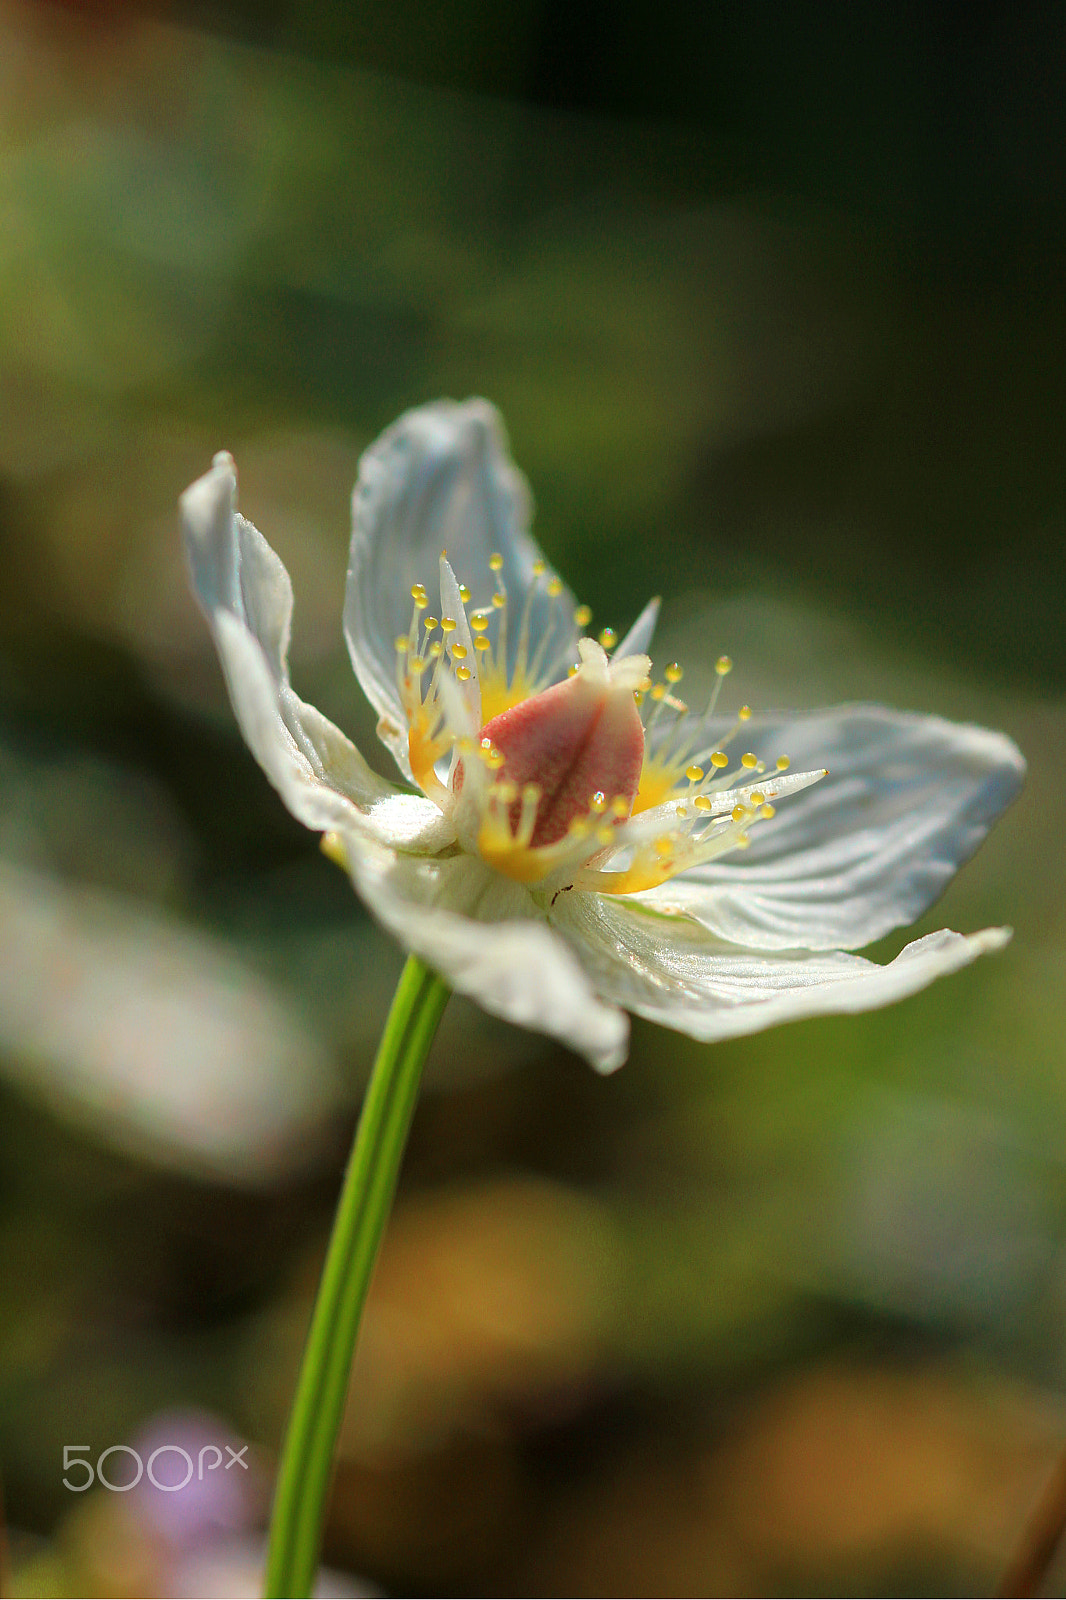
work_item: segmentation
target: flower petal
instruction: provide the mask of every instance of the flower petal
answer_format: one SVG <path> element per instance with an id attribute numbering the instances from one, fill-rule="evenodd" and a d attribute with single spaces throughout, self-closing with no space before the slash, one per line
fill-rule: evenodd
<path id="1" fill-rule="evenodd" d="M 868 706 L 848 706 L 794 717 L 755 719 L 745 725 L 744 739 L 771 768 L 778 753 L 787 753 L 794 768 L 827 766 L 830 774 L 809 793 L 783 801 L 775 819 L 752 830 L 750 849 L 694 868 L 679 881 L 648 892 L 641 900 L 660 911 L 682 910 L 731 943 L 764 950 L 858 948 L 919 917 L 938 896 L 1020 788 L 1026 765 L 1014 744 L 1005 736 L 976 727 Z M 720 723 L 709 735 L 708 749 L 723 731 Z"/>
<path id="2" fill-rule="evenodd" d="M 363 454 L 353 498 L 353 524 L 344 618 L 345 634 L 357 677 L 383 722 L 379 732 L 403 771 L 410 777 L 406 746 L 406 724 L 395 683 L 396 637 L 407 633 L 411 618 L 413 584 L 422 583 L 432 595 L 442 548 L 459 582 L 469 585 L 475 604 L 488 603 L 494 589 L 488 558 L 497 552 L 503 556 L 502 579 L 513 624 L 509 631 L 509 666 L 514 666 L 523 609 L 530 600 L 530 650 L 545 640 L 543 660 L 564 654 L 576 641 L 573 596 L 565 590 L 551 600 L 543 583 L 534 589 L 533 565 L 542 558 L 527 530 L 532 502 L 524 479 L 509 457 L 502 422 L 490 403 L 476 399 L 461 403 L 442 401 L 407 412 Z"/>
<path id="3" fill-rule="evenodd" d="M 620 660 L 627 656 L 648 654 L 655 627 L 657 623 L 661 604 L 661 597 L 653 597 L 646 605 L 625 636 L 613 652 L 613 659 Z"/>
<path id="4" fill-rule="evenodd" d="M 885 967 L 844 951 L 760 954 L 728 947 L 694 921 L 655 915 L 637 903 L 575 893 L 558 897 L 553 919 L 568 936 L 600 995 L 637 1014 L 707 1042 L 754 1032 L 801 1017 L 865 1011 L 895 1002 L 973 961 L 978 955 L 1001 948 L 1011 936 L 1009 929 L 991 928 L 968 937 L 944 929 L 911 943 Z"/>
<path id="5" fill-rule="evenodd" d="M 600 1000 L 570 948 L 540 918 L 527 891 L 466 854 L 436 860 L 400 855 L 357 837 L 346 861 L 353 883 L 373 914 L 402 944 L 434 968 L 454 988 L 491 1013 L 518 1025 L 554 1037 L 584 1056 L 600 1071 L 612 1071 L 623 1063 L 628 1049 L 629 1025 L 624 1012 Z"/>
<path id="6" fill-rule="evenodd" d="M 196 592 L 210 623 L 238 722 L 253 753 L 293 814 L 310 828 L 326 830 L 361 828 L 409 848 L 439 848 L 441 814 L 424 800 L 417 823 L 409 808 L 395 811 L 395 787 L 371 771 L 357 749 L 334 725 L 295 694 L 288 679 L 287 654 L 292 608 L 292 587 L 282 562 L 256 529 L 236 512 L 236 474 L 231 457 L 220 453 L 211 471 L 191 486 L 180 499 L 185 537 Z"/>

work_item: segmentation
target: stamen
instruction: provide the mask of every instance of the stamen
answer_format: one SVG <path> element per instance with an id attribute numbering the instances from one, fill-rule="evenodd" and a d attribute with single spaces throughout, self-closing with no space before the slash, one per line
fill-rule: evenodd
<path id="1" fill-rule="evenodd" d="M 604 627 L 599 634 L 599 643 L 604 650 L 609 652 L 617 645 L 618 637 L 616 630 L 610 627 Z"/>
<path id="2" fill-rule="evenodd" d="M 711 691 L 704 714 L 704 720 L 714 713 L 721 690 L 723 680 L 732 669 L 733 662 L 728 656 L 724 655 L 719 657 L 715 665 L 716 679 Z"/>
<path id="3" fill-rule="evenodd" d="M 579 629 L 583 629 L 587 628 L 591 620 L 592 612 L 591 608 L 586 604 L 581 604 L 575 610 L 573 619 L 575 624 Z"/>

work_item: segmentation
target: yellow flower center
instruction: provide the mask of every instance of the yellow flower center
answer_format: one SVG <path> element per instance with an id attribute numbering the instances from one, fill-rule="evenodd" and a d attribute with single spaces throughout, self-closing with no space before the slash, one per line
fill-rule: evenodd
<path id="1" fill-rule="evenodd" d="M 441 617 L 430 616 L 427 590 L 419 583 L 412 587 L 413 613 L 408 633 L 397 638 L 397 682 L 407 721 L 411 771 L 426 794 L 456 819 L 460 834 L 492 867 L 524 884 L 553 882 L 610 893 L 630 893 L 654 887 L 693 865 L 747 844 L 750 826 L 771 817 L 788 757 L 777 758 L 775 779 L 760 780 L 767 764 L 748 751 L 735 763 L 725 751 L 752 714 L 742 706 L 733 729 L 705 749 L 705 730 L 732 662 L 722 656 L 716 664 L 715 686 L 702 716 L 693 718 L 675 692 L 684 673 L 674 662 L 653 682 L 647 656 L 608 657 L 618 638 L 610 628 L 577 644 L 578 663 L 568 659 L 572 630 L 553 626 L 551 607 L 564 604 L 562 581 L 536 563 L 512 642 L 508 636 L 508 598 L 501 555 L 488 561 L 494 589 L 486 605 L 473 606 L 467 585 L 458 582 L 441 552 Z M 541 612 L 538 642 L 530 645 L 534 607 L 546 598 L 548 626 Z M 592 615 L 581 605 L 572 620 L 584 629 Z"/>

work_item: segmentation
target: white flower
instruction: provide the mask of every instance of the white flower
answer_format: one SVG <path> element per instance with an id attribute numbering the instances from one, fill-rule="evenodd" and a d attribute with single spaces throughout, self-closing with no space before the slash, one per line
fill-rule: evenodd
<path id="1" fill-rule="evenodd" d="M 292 690 L 286 665 L 293 592 L 282 562 L 236 508 L 236 470 L 225 453 L 181 498 L 193 583 L 209 620 L 244 739 L 293 814 L 324 839 L 379 922 L 460 991 L 497 1015 L 565 1041 L 603 1071 L 618 1067 L 628 1051 L 628 1010 L 709 1042 L 802 1016 L 866 1010 L 901 998 L 1007 942 L 1008 929 L 987 929 L 968 938 L 943 929 L 909 945 L 885 967 L 848 953 L 915 919 L 939 894 L 1019 788 L 1025 763 L 1008 738 L 978 728 L 861 705 L 790 716 L 717 716 L 715 702 L 730 662 L 719 659 L 711 704 L 696 715 L 678 699 L 679 667 L 654 678 L 647 655 L 659 603 L 652 600 L 624 639 L 583 637 L 590 615 L 548 569 L 528 531 L 530 501 L 490 405 L 436 403 L 407 413 L 364 454 L 355 493 L 344 628 L 354 667 L 405 785 L 380 779 L 342 733 Z"/>

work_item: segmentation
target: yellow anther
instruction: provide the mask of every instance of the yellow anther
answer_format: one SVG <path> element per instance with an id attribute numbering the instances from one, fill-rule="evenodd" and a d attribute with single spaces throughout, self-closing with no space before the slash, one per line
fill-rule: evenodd
<path id="1" fill-rule="evenodd" d="M 662 683 L 658 683 L 653 685 L 650 691 L 651 697 L 654 701 L 662 701 L 666 693 L 666 686 Z"/>
<path id="2" fill-rule="evenodd" d="M 750 836 L 744 832 L 737 836 L 735 842 L 736 846 L 741 849 L 745 849 L 749 847 L 750 843 Z"/>
<path id="3" fill-rule="evenodd" d="M 409 657 L 408 664 L 409 672 L 419 676 L 426 670 L 427 664 L 425 659 L 417 656 Z"/>
<path id="4" fill-rule="evenodd" d="M 652 681 L 650 678 L 646 677 L 640 681 L 639 688 L 642 693 L 645 693 L 651 690 L 652 686 Z"/>
<path id="5" fill-rule="evenodd" d="M 555 598 L 559 596 L 562 592 L 563 586 L 561 579 L 557 576 L 553 576 L 549 581 L 547 587 L 547 591 L 550 597 Z"/>
<path id="6" fill-rule="evenodd" d="M 603 791 L 596 791 L 591 797 L 589 803 L 589 808 L 591 812 L 597 815 L 601 815 L 606 811 L 607 805 L 606 797 Z"/>
<path id="7" fill-rule="evenodd" d="M 472 677 L 472 672 L 470 668 L 465 666 L 458 666 L 455 675 L 458 681 L 463 682 L 469 681 Z"/>
<path id="8" fill-rule="evenodd" d="M 578 664 L 571 664 L 568 669 L 568 677 L 572 677 L 576 676 L 579 670 Z"/>
<path id="9" fill-rule="evenodd" d="M 491 603 L 493 607 L 498 610 L 503 609 L 506 605 L 506 596 L 498 592 L 492 596 Z"/>
<path id="10" fill-rule="evenodd" d="M 332 861 L 343 869 L 348 870 L 348 854 L 341 836 L 333 831 L 323 834 L 320 840 L 320 847 L 323 853 Z"/>
<path id="11" fill-rule="evenodd" d="M 759 806 L 765 802 L 765 795 L 761 791 L 753 790 L 748 797 L 750 805 Z"/>
<path id="12" fill-rule="evenodd" d="M 480 652 L 492 649 L 490 640 L 483 634 L 478 634 L 474 639 L 474 649 Z"/>
<path id="13" fill-rule="evenodd" d="M 681 803 L 676 806 L 676 813 L 679 818 L 687 819 L 688 815 L 687 808 L 684 803 Z"/>
<path id="14" fill-rule="evenodd" d="M 704 812 L 709 812 L 712 808 L 712 802 L 709 796 L 703 794 L 696 795 L 693 802 L 697 810 Z"/>
<path id="15" fill-rule="evenodd" d="M 464 584 L 459 584 L 459 594 L 461 602 L 465 605 L 471 600 L 471 593 L 468 587 Z"/>
<path id="16" fill-rule="evenodd" d="M 458 747 L 460 754 L 467 757 L 477 754 L 477 747 L 474 740 L 468 736 L 464 736 L 458 740 Z"/>
<path id="17" fill-rule="evenodd" d="M 596 838 L 598 843 L 605 846 L 611 844 L 614 840 L 614 827 L 610 824 L 601 824 L 596 831 Z"/>
<path id="18" fill-rule="evenodd" d="M 712 765 L 717 769 L 723 769 L 729 766 L 729 759 L 726 753 L 721 751 L 716 751 L 711 754 L 710 760 Z"/>
<path id="19" fill-rule="evenodd" d="M 733 664 L 731 658 L 727 655 L 720 656 L 715 664 L 715 671 L 721 677 L 728 675 L 732 669 Z"/>
<path id="20" fill-rule="evenodd" d="M 683 674 L 683 670 L 679 664 L 675 662 L 667 666 L 664 671 L 664 677 L 669 684 L 673 685 L 681 681 Z"/>
<path id="21" fill-rule="evenodd" d="M 502 570 L 504 563 L 503 555 L 498 552 L 493 552 L 489 558 L 489 568 L 494 572 L 498 572 Z"/>
<path id="22" fill-rule="evenodd" d="M 586 628 L 591 620 L 592 614 L 591 608 L 586 604 L 582 604 L 577 607 L 574 613 L 574 623 L 579 628 Z"/>
<path id="23" fill-rule="evenodd" d="M 766 802 L 760 806 L 760 815 L 765 819 L 770 820 L 776 813 L 776 809 L 773 804 Z"/>
<path id="24" fill-rule="evenodd" d="M 693 783 L 699 783 L 704 777 L 704 769 L 694 764 L 686 768 L 685 775 L 688 780 Z"/>
<path id="25" fill-rule="evenodd" d="M 570 821 L 568 828 L 568 833 L 578 839 L 587 837 L 592 831 L 592 824 L 587 817 L 577 816 Z"/>
<path id="26" fill-rule="evenodd" d="M 754 770 L 758 764 L 758 760 L 755 754 L 751 752 L 745 752 L 741 758 L 741 765 L 748 770 Z"/>
<path id="27" fill-rule="evenodd" d="M 436 660 L 440 658 L 443 652 L 443 646 L 442 642 L 438 640 L 431 643 L 428 648 L 428 655 L 431 659 Z"/>
<path id="28" fill-rule="evenodd" d="M 600 631 L 599 639 L 599 643 L 605 651 L 613 649 L 618 641 L 617 631 L 610 627 L 606 627 Z"/>
<path id="29" fill-rule="evenodd" d="M 790 767 L 790 758 L 786 755 L 782 755 L 777 758 L 776 765 L 778 771 L 784 772 Z"/>
<path id="30" fill-rule="evenodd" d="M 450 648 L 450 652 L 453 658 L 457 660 L 463 660 L 467 657 L 468 653 L 467 647 L 460 642 L 456 642 Z"/>
<path id="31" fill-rule="evenodd" d="M 538 784 L 530 782 L 524 785 L 522 791 L 522 799 L 524 804 L 530 805 L 534 805 L 538 803 L 542 795 L 542 789 Z"/>
<path id="32" fill-rule="evenodd" d="M 449 633 L 455 631 L 457 624 L 456 620 L 450 617 L 446 616 L 441 619 L 441 628 L 444 633 Z"/>
<path id="33" fill-rule="evenodd" d="M 658 837 L 654 842 L 654 848 L 658 856 L 665 860 L 672 852 L 674 842 L 670 835 L 666 835 Z"/>
<path id="34" fill-rule="evenodd" d="M 423 620 L 423 626 L 427 634 L 433 632 L 439 625 L 439 619 L 432 617 L 425 617 Z"/>
<path id="35" fill-rule="evenodd" d="M 479 610 L 471 614 L 469 621 L 469 625 L 472 631 L 476 633 L 483 633 L 488 627 L 488 618 L 484 611 Z"/>
<path id="36" fill-rule="evenodd" d="M 518 797 L 518 789 L 516 783 L 509 779 L 504 778 L 496 780 L 491 791 L 493 798 L 498 799 L 503 805 L 511 805 Z"/>
<path id="37" fill-rule="evenodd" d="M 638 706 L 643 703 L 644 697 L 644 691 L 638 689 L 634 691 L 634 701 Z"/>
<path id="38" fill-rule="evenodd" d="M 487 758 L 486 764 L 490 771 L 498 771 L 505 765 L 505 757 L 503 753 L 497 749 L 494 749 Z"/>
<path id="39" fill-rule="evenodd" d="M 610 808 L 614 816 L 620 820 L 628 818 L 630 811 L 630 803 L 624 796 L 620 795 L 612 799 Z"/>
<path id="40" fill-rule="evenodd" d="M 406 653 L 409 643 L 408 635 L 397 635 L 395 641 L 395 647 L 398 653 Z"/>
<path id="41" fill-rule="evenodd" d="M 751 707 L 747 705 L 742 705 L 737 713 L 739 721 L 745 721 L 750 719 L 752 715 Z"/>
<path id="42" fill-rule="evenodd" d="M 532 575 L 536 578 L 543 576 L 546 570 L 546 562 L 542 559 L 537 559 L 532 566 Z"/>
<path id="43" fill-rule="evenodd" d="M 741 804 L 737 804 L 731 811 L 731 819 L 735 822 L 741 822 L 745 820 L 749 814 L 748 808 Z"/>
<path id="44" fill-rule="evenodd" d="M 412 599 L 416 602 L 426 602 L 426 591 L 424 586 L 420 583 L 416 583 L 412 585 L 410 592 Z"/>

